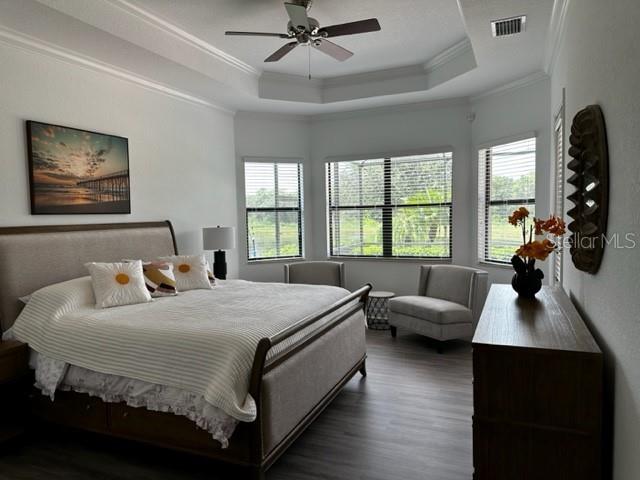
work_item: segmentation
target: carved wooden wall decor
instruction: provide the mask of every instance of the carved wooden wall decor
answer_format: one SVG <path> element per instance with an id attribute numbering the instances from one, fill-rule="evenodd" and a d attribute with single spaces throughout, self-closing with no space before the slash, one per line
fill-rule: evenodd
<path id="1" fill-rule="evenodd" d="M 608 209 L 608 149 L 604 117 L 599 105 L 591 105 L 576 113 L 571 128 L 569 155 L 573 158 L 566 166 L 573 174 L 566 181 L 575 187 L 575 191 L 566 198 L 576 205 L 567 212 L 572 221 L 568 224 L 571 258 L 577 269 L 593 274 L 598 271 L 604 251 Z"/>

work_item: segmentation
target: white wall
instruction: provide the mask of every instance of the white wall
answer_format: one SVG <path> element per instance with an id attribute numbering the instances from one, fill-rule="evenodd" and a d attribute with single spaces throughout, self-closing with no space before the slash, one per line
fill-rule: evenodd
<path id="1" fill-rule="evenodd" d="M 472 104 L 472 109 L 475 115 L 471 131 L 472 135 L 473 165 L 477 165 L 477 152 L 485 144 L 503 139 L 507 142 L 530 132 L 536 135 L 536 211 L 539 216 L 546 218 L 552 211 L 551 194 L 550 190 L 551 182 L 550 174 L 552 170 L 550 155 L 551 129 L 549 96 L 550 92 L 550 80 L 544 78 L 531 84 L 474 100 Z M 509 283 L 513 273 L 511 266 L 498 266 L 477 263 L 477 244 L 474 243 L 473 260 L 479 267 L 489 271 L 494 282 Z M 472 206 L 473 211 L 477 212 L 477 168 L 474 167 L 472 180 L 474 195 Z M 537 266 L 545 272 L 545 283 L 548 282 L 550 259 L 545 262 L 537 262 Z M 473 234 L 477 239 L 477 222 L 473 223 Z"/>
<path id="2" fill-rule="evenodd" d="M 538 204 L 542 211 L 549 211 L 549 80 L 544 79 L 533 84 L 480 99 L 471 103 L 464 99 L 317 117 L 307 121 L 302 117 L 247 113 L 239 113 L 236 117 L 236 147 L 239 190 L 242 182 L 242 156 L 296 157 L 305 158 L 305 181 L 307 259 L 327 259 L 325 163 L 328 157 L 389 154 L 443 148 L 454 152 L 453 201 L 453 263 L 463 265 L 478 265 L 476 256 L 477 146 L 484 142 L 532 132 L 538 134 Z M 377 289 L 386 289 L 401 294 L 414 294 L 417 288 L 419 266 L 423 261 L 377 259 L 373 260 L 345 259 L 347 288 L 354 289 L 369 281 Z M 244 245 L 239 251 L 242 278 L 264 281 L 281 281 L 283 261 L 247 265 Z M 490 273 L 490 281 L 503 283 L 509 282 L 512 275 L 511 269 L 480 265 Z M 239 225 L 244 225 L 243 202 L 239 206 Z M 477 118 L 471 123 L 467 117 L 473 109 Z"/>
<path id="3" fill-rule="evenodd" d="M 111 76 L 0 43 L 0 226 L 21 225 L 147 221 L 168 219 L 173 222 L 180 252 L 202 252 L 201 227 L 219 224 L 236 225 L 234 146 L 233 116 L 217 110 L 185 102 Z M 127 137 L 129 141 L 132 215 L 115 215 L 31 216 L 29 212 L 29 189 L 24 121 L 30 119 Z M 232 254 L 230 261 L 230 275 L 237 275 L 237 258 Z"/>
<path id="4" fill-rule="evenodd" d="M 451 104 L 417 109 L 409 107 L 387 112 L 380 110 L 349 115 L 337 115 L 313 122 L 311 140 L 313 185 L 311 191 L 310 204 L 315 235 L 315 254 L 317 259 L 326 258 L 327 252 L 325 173 L 325 163 L 328 157 L 355 155 L 393 154 L 406 151 L 429 150 L 440 147 L 453 151 L 453 263 L 467 265 L 470 261 L 470 213 L 468 207 L 470 200 L 470 124 L 467 118 L 469 106 L 466 101 L 458 101 Z M 399 294 L 416 294 L 417 290 L 420 261 L 364 260 L 345 260 L 346 287 L 353 290 L 366 283 L 372 283 L 375 289 L 389 290 Z"/>
<path id="5" fill-rule="evenodd" d="M 243 162 L 246 157 L 271 157 L 275 159 L 299 159 L 303 162 L 304 200 L 308 202 L 312 181 L 310 163 L 310 132 L 308 120 L 304 117 L 243 112 L 238 112 L 235 117 L 235 140 L 236 148 L 238 228 L 238 259 L 241 278 L 259 281 L 271 281 L 280 282 L 284 280 L 283 265 L 291 261 L 266 261 L 248 263 L 247 258 L 247 249 L 244 186 L 244 177 Z M 313 258 L 313 248 L 314 232 L 309 205 L 305 205 L 304 220 L 305 253 L 307 258 Z"/>
<path id="6" fill-rule="evenodd" d="M 608 234 L 634 233 L 640 241 L 640 217 L 638 213 L 640 202 L 640 173 L 638 156 L 640 151 L 640 93 L 638 86 L 640 75 L 640 58 L 637 53 L 640 42 L 640 4 L 635 0 L 617 0 L 613 2 L 598 0 L 572 0 L 569 6 L 564 35 L 551 81 L 552 112 L 561 104 L 562 87 L 566 88 L 566 111 L 567 133 L 573 117 L 580 109 L 590 104 L 600 104 L 606 121 L 610 160 L 610 196 Z M 574 268 L 568 255 L 564 263 L 564 285 L 584 316 L 605 353 L 608 391 L 607 401 L 613 403 L 613 477 L 617 480 L 628 480 L 640 478 L 640 357 L 640 297 L 638 293 L 640 274 L 640 243 L 633 249 L 618 249 L 607 247 L 599 272 L 595 275 L 583 273 Z M 573 190 L 568 185 L 566 194 Z M 565 141 L 568 146 L 568 134 Z"/>

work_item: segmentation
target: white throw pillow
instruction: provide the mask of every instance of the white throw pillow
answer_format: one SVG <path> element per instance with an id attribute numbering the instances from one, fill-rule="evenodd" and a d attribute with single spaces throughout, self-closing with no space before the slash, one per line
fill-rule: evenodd
<path id="1" fill-rule="evenodd" d="M 85 264 L 92 278 L 92 285 L 96 301 L 96 307 L 103 308 L 141 303 L 152 301 L 151 296 L 146 287 L 143 273 L 142 262 L 138 260 L 130 263 L 97 263 L 93 262 Z"/>
<path id="2" fill-rule="evenodd" d="M 180 292 L 197 289 L 211 289 L 212 287 L 208 274 L 208 266 L 204 255 L 179 255 L 177 256 L 162 257 L 158 260 L 171 262 L 174 267 L 174 274 L 176 281 L 176 289 Z"/>

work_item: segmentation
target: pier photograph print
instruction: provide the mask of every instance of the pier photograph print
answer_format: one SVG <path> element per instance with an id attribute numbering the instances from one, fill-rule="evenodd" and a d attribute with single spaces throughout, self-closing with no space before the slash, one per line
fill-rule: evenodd
<path id="1" fill-rule="evenodd" d="M 130 214 L 130 196 L 128 140 L 122 137 L 27 120 L 27 134 L 31 203 L 31 214 Z"/>

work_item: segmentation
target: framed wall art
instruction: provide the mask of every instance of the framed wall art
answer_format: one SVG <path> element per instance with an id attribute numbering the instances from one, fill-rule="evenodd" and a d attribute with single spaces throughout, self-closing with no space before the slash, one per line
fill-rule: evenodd
<path id="1" fill-rule="evenodd" d="M 131 214 L 128 146 L 128 140 L 122 137 L 34 121 L 26 121 L 30 186 L 31 214 Z"/>

